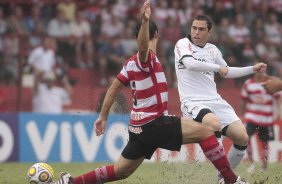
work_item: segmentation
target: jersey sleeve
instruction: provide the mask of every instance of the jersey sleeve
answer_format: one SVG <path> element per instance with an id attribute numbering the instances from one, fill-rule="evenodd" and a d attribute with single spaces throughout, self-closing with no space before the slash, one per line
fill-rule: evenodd
<path id="1" fill-rule="evenodd" d="M 117 76 L 117 79 L 125 85 L 129 84 L 130 80 L 129 82 L 129 78 L 127 69 L 127 65 L 124 65 L 122 69 Z"/>
<path id="2" fill-rule="evenodd" d="M 215 50 L 215 63 L 221 66 L 228 66 L 228 65 L 224 59 L 223 58 L 221 51 L 216 47 Z"/>
<path id="3" fill-rule="evenodd" d="M 182 39 L 180 40 L 176 43 L 174 51 L 175 57 L 175 61 L 180 61 L 183 57 L 188 56 L 192 56 L 192 48 L 191 43 L 187 42 L 185 42 L 185 39 Z"/>

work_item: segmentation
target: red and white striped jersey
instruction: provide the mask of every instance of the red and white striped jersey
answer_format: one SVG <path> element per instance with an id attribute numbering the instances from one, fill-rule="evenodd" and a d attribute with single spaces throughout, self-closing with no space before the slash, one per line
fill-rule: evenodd
<path id="1" fill-rule="evenodd" d="M 133 104 L 131 114 L 130 124 L 135 125 L 139 125 L 144 124 L 151 121 L 159 116 L 168 114 L 167 108 L 168 94 L 168 90 L 167 83 L 163 69 L 156 55 L 150 50 L 148 57 L 148 63 L 141 63 L 139 60 L 139 55 L 138 53 L 134 55 L 126 61 L 117 77 L 120 81 L 126 85 L 130 84 L 131 90 L 132 88 Z"/>
<path id="2" fill-rule="evenodd" d="M 247 122 L 251 122 L 257 125 L 262 126 L 269 126 L 273 124 L 274 118 L 274 104 L 273 104 L 275 99 L 273 95 L 267 93 L 263 86 L 262 87 L 263 82 L 257 82 L 252 78 L 246 81 L 242 87 L 241 92 L 241 96 L 246 102 L 246 107 L 244 117 L 246 121 Z"/>

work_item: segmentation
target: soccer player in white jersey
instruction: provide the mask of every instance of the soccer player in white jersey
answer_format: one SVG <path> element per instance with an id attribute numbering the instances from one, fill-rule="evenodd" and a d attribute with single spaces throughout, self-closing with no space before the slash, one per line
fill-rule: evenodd
<path id="1" fill-rule="evenodd" d="M 96 128 L 96 134 L 99 136 L 103 134 L 106 128 L 106 123 L 110 108 L 114 101 L 116 95 L 124 85 L 130 84 L 134 100 L 128 129 L 129 131 L 129 140 L 117 162 L 114 164 L 97 168 L 85 174 L 73 178 L 67 173 L 62 174 L 60 179 L 53 184 L 87 184 L 104 183 L 124 179 L 131 175 L 140 165 L 146 159 L 150 159 L 154 152 L 158 148 L 179 151 L 182 144 L 193 143 L 198 142 L 202 148 L 207 157 L 221 173 L 228 183 L 247 184 L 242 179 L 234 174 L 224 153 L 222 145 L 219 144 L 211 128 L 200 124 L 192 120 L 189 120 L 175 116 L 169 116 L 167 113 L 167 84 L 162 67 L 155 53 L 158 39 L 158 32 L 157 27 L 150 19 L 151 11 L 149 1 L 146 1 L 141 9 L 142 17 L 142 23 L 137 25 L 137 39 L 138 53 L 134 55 L 126 61 L 121 71 L 108 90 L 99 117 L 95 122 Z"/>
<path id="2" fill-rule="evenodd" d="M 219 137 L 221 133 L 230 138 L 234 143 L 228 153 L 228 159 L 232 168 L 235 168 L 241 160 L 245 154 L 249 138 L 245 128 L 241 121 L 236 114 L 231 106 L 224 100 L 220 96 L 217 91 L 213 73 L 218 72 L 222 77 L 231 78 L 241 77 L 256 72 L 264 72 L 266 69 L 266 64 L 260 63 L 253 66 L 243 67 L 228 67 L 226 61 L 224 60 L 220 51 L 216 46 L 207 42 L 211 33 L 212 23 L 209 18 L 203 15 L 199 15 L 193 19 L 190 35 L 177 41 L 174 52 L 175 52 L 175 66 L 178 83 L 178 88 L 181 104 L 181 110 L 184 117 L 192 118 L 196 121 L 212 127 Z M 219 174 L 219 182 L 223 181 Z"/>
<path id="3" fill-rule="evenodd" d="M 273 124 L 276 119 L 280 117 L 280 103 L 275 103 L 276 99 L 280 97 L 278 94 L 273 94 L 267 93 L 263 86 L 266 81 L 269 80 L 269 76 L 263 73 L 256 73 L 253 77 L 245 81 L 241 89 L 241 109 L 242 115 L 244 112 L 244 120 L 246 125 L 247 132 L 250 138 L 254 133 L 258 132 L 259 138 L 263 144 L 262 153 L 262 170 L 266 170 L 268 161 L 268 144 L 269 140 L 273 140 L 274 138 Z M 247 149 L 248 157 L 250 162 L 250 166 L 247 171 L 250 173 L 254 172 L 255 166 L 253 159 L 252 148 L 251 142 L 250 142 Z"/>

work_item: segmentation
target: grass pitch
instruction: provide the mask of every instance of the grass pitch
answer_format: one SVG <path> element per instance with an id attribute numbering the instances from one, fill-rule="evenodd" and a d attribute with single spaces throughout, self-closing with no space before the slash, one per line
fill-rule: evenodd
<path id="1" fill-rule="evenodd" d="M 191 162 L 185 163 L 143 163 L 134 174 L 125 180 L 112 183 L 123 184 L 213 184 L 217 183 L 216 176 L 216 171 L 212 164 L 208 162 L 203 163 Z M 282 183 L 282 163 L 275 163 L 269 164 L 268 170 L 264 172 L 261 171 L 258 163 L 254 174 L 250 174 L 246 172 L 247 164 L 242 162 L 236 170 L 237 174 L 247 179 L 250 184 L 277 184 Z M 29 168 L 34 163 L 0 163 L 0 184 L 28 184 L 26 175 Z M 57 180 L 60 172 L 65 171 L 70 172 L 74 176 L 82 174 L 101 166 L 106 163 L 70 163 L 66 164 L 58 163 L 47 163 L 54 169 L 56 176 L 55 176 Z"/>

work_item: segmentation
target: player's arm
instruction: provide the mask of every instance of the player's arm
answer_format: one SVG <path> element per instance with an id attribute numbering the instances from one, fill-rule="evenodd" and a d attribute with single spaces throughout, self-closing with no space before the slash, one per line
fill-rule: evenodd
<path id="1" fill-rule="evenodd" d="M 147 61 L 148 56 L 149 52 L 149 19 L 151 15 L 151 11 L 149 1 L 146 1 L 143 5 L 142 10 L 141 8 L 142 20 L 141 26 L 140 28 L 137 39 L 137 46 L 139 54 L 139 60 L 144 63 L 148 62 Z"/>
<path id="2" fill-rule="evenodd" d="M 196 59 L 191 55 L 186 55 L 182 57 L 181 61 L 187 69 L 199 72 L 203 72 L 210 71 L 219 72 L 220 68 L 220 66 L 216 64 L 211 63 L 207 63 L 199 61 Z"/>
<path id="3" fill-rule="evenodd" d="M 106 123 L 110 110 L 111 107 L 114 102 L 115 99 L 120 90 L 123 88 L 124 84 L 117 79 L 115 79 L 107 91 L 106 95 L 104 99 L 101 111 L 99 115 L 99 117 L 95 122 L 95 127 L 96 135 L 98 136 L 104 133 L 106 127 Z"/>
<path id="4" fill-rule="evenodd" d="M 229 78 L 237 78 L 252 74 L 253 73 L 258 72 L 262 72 L 262 73 L 266 71 L 266 69 L 267 65 L 263 63 L 259 63 L 253 66 L 241 67 L 229 67 L 221 66 L 219 72 L 219 73 L 222 77 Z"/>

